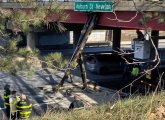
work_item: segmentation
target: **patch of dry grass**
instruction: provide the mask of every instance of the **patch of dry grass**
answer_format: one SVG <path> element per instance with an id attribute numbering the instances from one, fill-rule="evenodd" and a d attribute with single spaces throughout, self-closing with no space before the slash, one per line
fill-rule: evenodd
<path id="1" fill-rule="evenodd" d="M 142 96 L 130 97 L 130 98 L 119 101 L 117 103 L 113 104 L 107 104 L 101 105 L 97 107 L 88 109 L 78 110 L 73 111 L 69 112 L 56 112 L 58 113 L 52 112 L 48 112 L 44 115 L 40 117 L 33 117 L 33 120 L 164 120 L 165 108 L 164 109 L 165 103 L 165 92 L 163 91 L 153 96 L 152 94 L 148 96 Z"/>

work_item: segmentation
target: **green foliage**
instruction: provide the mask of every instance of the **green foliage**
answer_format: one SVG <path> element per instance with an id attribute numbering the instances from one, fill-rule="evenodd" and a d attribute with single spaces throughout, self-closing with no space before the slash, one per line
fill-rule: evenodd
<path id="1" fill-rule="evenodd" d="M 18 50 L 17 45 L 18 40 L 16 37 L 15 39 L 9 40 L 5 46 L 0 49 L 0 53 L 2 57 L 0 57 L 1 62 L 0 65 L 0 70 L 3 72 L 9 72 L 13 74 L 14 75 L 19 71 L 26 71 L 30 74 L 25 74 L 28 75 L 28 76 L 33 74 L 30 73 L 35 73 L 31 71 L 34 71 L 36 69 L 41 69 L 42 67 L 40 59 L 39 52 L 36 48 L 36 50 L 31 51 L 26 48 L 19 48 Z M 63 57 L 61 53 L 52 53 L 44 57 L 44 63 L 46 63 L 48 68 L 58 69 L 57 68 L 57 67 L 63 69 L 66 65 L 68 62 L 68 60 Z"/>
<path id="2" fill-rule="evenodd" d="M 65 67 L 68 62 L 68 60 L 64 59 L 61 53 L 55 52 L 57 53 L 51 53 L 44 57 L 44 61 L 47 63 L 48 67 L 54 68 L 54 66 L 56 66 L 62 69 Z"/>
<path id="3" fill-rule="evenodd" d="M 22 31 L 25 31 L 23 32 L 28 33 L 30 30 L 28 22 L 21 22 L 20 25 L 22 29 Z"/>
<path id="4" fill-rule="evenodd" d="M 63 21 L 67 19 L 68 15 L 65 14 L 63 8 L 60 7 L 60 3 L 59 5 L 56 1 L 53 1 L 46 5 L 38 3 L 37 1 L 35 2 L 36 1 L 31 2 L 27 1 L 25 3 L 21 3 L 19 4 L 26 5 L 32 8 L 32 10 L 31 11 L 27 11 L 23 9 L 6 9 L 0 8 L 0 31 L 3 32 L 4 32 L 5 26 L 4 28 L 6 18 L 9 18 L 13 25 L 13 30 L 18 31 L 29 32 L 30 30 L 29 26 L 32 25 L 35 27 L 33 28 L 40 28 L 44 25 L 48 25 L 48 22 L 52 20 L 48 18 L 51 16 L 55 16 L 54 15 L 59 19 L 56 19 L 52 21 Z"/>
<path id="5" fill-rule="evenodd" d="M 5 36 L 4 35 L 6 31 L 5 32 L 6 26 L 5 28 L 6 23 L 5 25 L 6 21 L 6 18 L 9 18 L 7 17 L 11 15 L 11 10 L 8 10 L 0 8 L 0 35 L 3 36 L 1 35 Z"/>
<path id="6" fill-rule="evenodd" d="M 65 21 L 69 16 L 68 15 L 63 12 L 65 11 L 61 8 L 62 7 L 55 3 L 52 3 L 51 7 L 49 9 L 49 15 L 55 14 L 57 17 L 58 21 Z"/>
<path id="7" fill-rule="evenodd" d="M 45 61 L 48 61 L 46 62 L 51 61 L 61 61 L 62 59 L 62 54 L 57 52 L 56 53 L 52 53 L 48 54 L 45 58 Z"/>
<path id="8" fill-rule="evenodd" d="M 35 27 L 38 28 L 42 27 L 43 23 L 42 25 L 43 22 L 42 21 L 38 19 L 39 20 L 35 20 L 34 23 Z"/>
<path id="9" fill-rule="evenodd" d="M 1 58 L 0 66 L 0 70 L 4 72 L 8 72 L 12 66 L 11 67 L 12 63 L 11 65 L 11 59 L 9 58 Z"/>
<path id="10" fill-rule="evenodd" d="M 31 51 L 27 50 L 29 49 L 23 48 L 18 49 L 17 46 L 18 38 L 15 38 L 11 40 L 8 40 L 5 46 L 1 48 L 4 48 L 0 50 L 1 57 L 0 58 L 1 61 L 0 66 L 0 71 L 5 72 L 9 72 L 14 75 L 18 72 L 16 71 L 20 71 L 22 70 L 27 71 L 25 70 L 29 71 L 33 70 L 37 64 L 31 64 L 37 61 L 39 60 L 37 59 L 39 54 L 38 50 Z"/>
<path id="11" fill-rule="evenodd" d="M 64 58 L 61 53 L 55 52 L 57 53 L 51 53 L 44 57 L 44 59 L 43 59 L 46 63 L 48 67 L 53 68 L 55 67 L 53 66 L 56 66 L 61 69 L 64 69 L 68 63 L 69 62 L 68 59 Z M 75 68 L 77 66 L 77 62 L 76 61 L 72 62 L 71 67 L 71 68 Z"/>
<path id="12" fill-rule="evenodd" d="M 16 52 L 17 48 L 16 46 L 18 42 L 18 39 L 16 38 L 9 40 L 5 46 L 4 45 L 4 49 L 7 50 L 5 51 L 11 54 L 12 53 Z"/>
<path id="13" fill-rule="evenodd" d="M 75 61 L 73 61 L 71 65 L 72 68 L 76 68 L 76 67 L 78 63 Z"/>
<path id="14" fill-rule="evenodd" d="M 5 19 L 2 17 L 0 17 L 0 31 L 2 34 L 5 30 Z"/>
<path id="15" fill-rule="evenodd" d="M 39 53 L 39 51 L 37 49 L 33 51 L 30 51 L 26 48 L 20 48 L 17 52 L 19 56 L 26 57 L 24 58 L 33 57 L 38 57 Z"/>
<path id="16" fill-rule="evenodd" d="M 23 70 L 27 70 L 28 69 L 29 70 L 30 69 L 30 65 L 28 63 L 26 59 L 23 60 L 17 63 L 18 67 L 17 69 L 20 71 Z"/>
<path id="17" fill-rule="evenodd" d="M 64 11 L 56 1 L 53 1 L 46 5 L 33 1 L 35 2 L 31 2 L 28 0 L 24 0 L 27 2 L 19 4 L 24 6 L 26 5 L 31 8 L 31 10 L 21 9 L 8 9 L 0 8 L 0 31 L 1 35 L 5 36 L 6 29 L 5 25 L 7 22 L 11 24 L 12 31 L 16 33 L 21 31 L 26 33 L 32 30 L 42 30 L 43 25 L 49 25 L 50 20 L 52 22 L 51 16 L 56 16 L 56 18 L 59 18 L 52 21 L 54 22 L 66 20 L 67 16 L 68 15 L 65 15 Z M 1 54 L 0 60 L 2 61 L 0 64 L 0 70 L 3 72 L 9 72 L 13 74 L 13 75 L 22 70 L 25 71 L 34 71 L 34 69 L 41 68 L 41 63 L 39 59 L 39 51 L 37 50 L 31 51 L 26 48 L 17 48 L 17 43 L 18 45 L 19 38 L 12 36 L 12 38 L 8 36 L 7 37 L 7 43 L 5 46 L 1 46 L 0 49 L 0 56 Z M 66 59 L 64 59 L 62 55 L 58 53 L 54 53 L 56 54 L 51 54 L 46 57 L 45 57 L 48 67 L 55 69 L 55 65 L 63 69 L 68 62 Z M 61 25 L 59 26 L 56 27 L 61 27 Z M 34 72 L 30 72 L 30 74 L 32 73 Z"/>

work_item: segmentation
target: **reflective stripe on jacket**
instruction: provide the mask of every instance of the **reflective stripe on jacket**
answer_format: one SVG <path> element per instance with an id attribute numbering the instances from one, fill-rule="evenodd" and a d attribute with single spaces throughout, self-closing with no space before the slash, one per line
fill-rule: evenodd
<path id="1" fill-rule="evenodd" d="M 146 78 L 150 80 L 151 80 L 151 71 L 148 71 L 146 74 Z"/>
<path id="2" fill-rule="evenodd" d="M 139 74 L 140 71 L 138 67 L 133 67 L 131 74 L 134 76 L 140 75 Z"/>
<path id="3" fill-rule="evenodd" d="M 11 90 L 4 90 L 4 99 L 6 102 L 7 100 L 9 104 L 10 91 Z"/>
<path id="4" fill-rule="evenodd" d="M 28 100 L 20 100 L 17 104 L 17 106 L 16 107 L 19 113 L 20 117 L 20 119 L 25 119 L 29 118 L 32 110 L 32 103 Z"/>
<path id="5" fill-rule="evenodd" d="M 4 106 L 6 107 L 7 105 L 11 105 L 9 103 L 10 91 L 9 89 L 5 90 L 4 91 Z"/>

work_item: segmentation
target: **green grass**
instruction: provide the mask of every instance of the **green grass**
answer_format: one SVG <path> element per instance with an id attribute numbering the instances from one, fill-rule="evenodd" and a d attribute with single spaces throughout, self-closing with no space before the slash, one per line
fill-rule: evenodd
<path id="1" fill-rule="evenodd" d="M 107 104 L 101 105 L 97 107 L 80 110 L 77 110 L 69 112 L 48 112 L 44 115 L 40 117 L 33 117 L 33 120 L 164 120 L 156 113 L 161 112 L 157 110 L 161 105 L 164 106 L 165 104 L 165 92 L 160 92 L 160 93 L 153 96 L 153 94 L 146 96 L 138 96 L 130 98 L 124 99 L 115 103 L 116 104 Z M 164 108 L 163 106 L 163 110 L 165 110 Z"/>

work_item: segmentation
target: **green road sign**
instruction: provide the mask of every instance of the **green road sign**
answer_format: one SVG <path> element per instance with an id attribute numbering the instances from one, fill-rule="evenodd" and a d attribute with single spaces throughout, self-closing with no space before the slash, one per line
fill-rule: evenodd
<path id="1" fill-rule="evenodd" d="M 82 11 L 87 12 L 85 11 L 98 12 L 112 12 L 113 10 L 113 5 L 112 1 L 75 1 L 74 4 L 74 10 L 77 11 Z"/>

